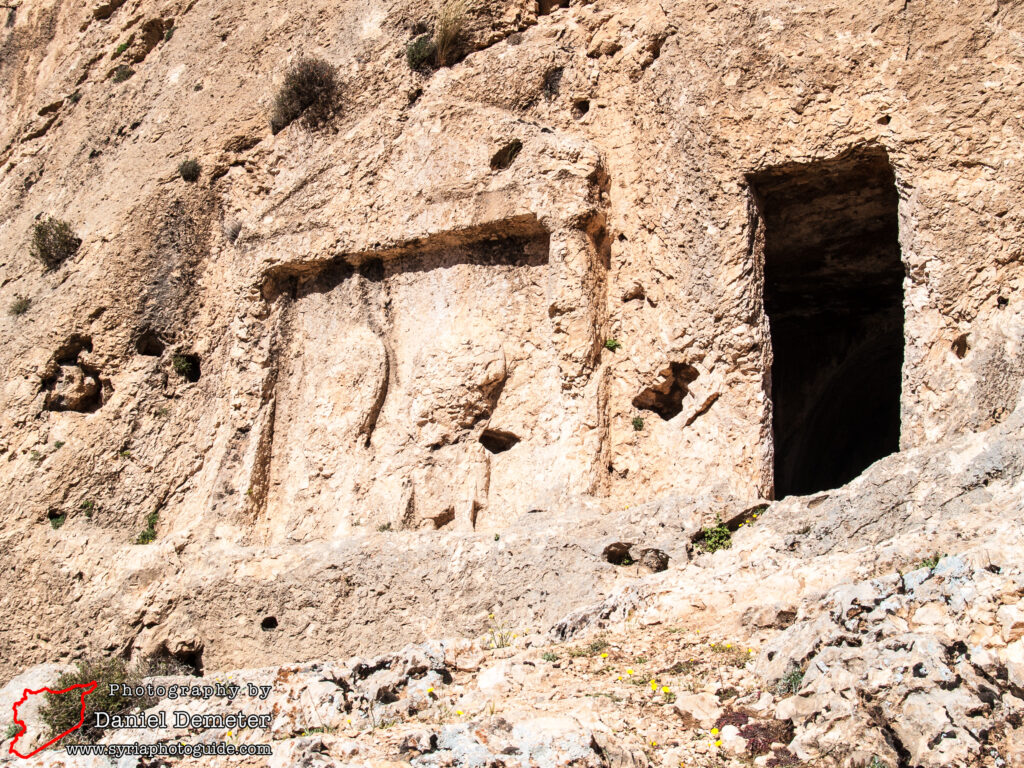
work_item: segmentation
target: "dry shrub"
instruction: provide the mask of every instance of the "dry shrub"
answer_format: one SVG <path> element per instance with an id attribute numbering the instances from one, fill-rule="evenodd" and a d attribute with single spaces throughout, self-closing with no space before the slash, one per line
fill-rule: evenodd
<path id="1" fill-rule="evenodd" d="M 274 108 L 270 121 L 273 133 L 277 133 L 301 116 L 305 127 L 314 129 L 326 123 L 334 113 L 339 95 L 340 88 L 335 67 L 321 59 L 301 56 L 286 73 L 284 82 L 276 97 Z"/>
<path id="2" fill-rule="evenodd" d="M 74 233 L 69 223 L 49 217 L 44 221 L 38 222 L 34 225 L 32 235 L 31 255 L 43 263 L 47 270 L 54 270 L 74 254 L 81 245 L 81 241 Z"/>
<path id="3" fill-rule="evenodd" d="M 118 658 L 88 660 L 79 663 L 76 670 L 61 675 L 53 689 L 59 690 L 96 681 L 98 684 L 94 692 L 86 696 L 86 723 L 67 737 L 67 743 L 95 743 L 107 732 L 95 727 L 94 713 L 100 711 L 116 714 L 125 714 L 136 709 L 144 709 L 155 704 L 152 700 L 110 693 L 108 683 L 137 685 L 142 681 L 138 671 L 129 670 L 124 661 Z M 51 738 L 62 733 L 75 726 L 81 718 L 81 697 L 75 692 L 58 696 L 47 694 L 40 710 L 40 718 L 47 727 Z"/>

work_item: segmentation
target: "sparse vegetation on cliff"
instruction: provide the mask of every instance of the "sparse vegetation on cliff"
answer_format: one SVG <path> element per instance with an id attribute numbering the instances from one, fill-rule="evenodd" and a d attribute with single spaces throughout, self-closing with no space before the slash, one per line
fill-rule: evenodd
<path id="1" fill-rule="evenodd" d="M 452 65 L 458 57 L 458 46 L 465 26 L 466 10 L 463 0 L 443 0 L 435 12 L 433 27 L 435 34 L 421 34 L 406 45 L 406 57 L 409 67 L 414 70 L 425 70 L 432 66 L 437 67 L 444 67 Z"/>
<path id="2" fill-rule="evenodd" d="M 129 66 L 122 64 L 115 69 L 112 78 L 115 83 L 122 83 L 131 78 L 135 74 L 135 70 Z"/>
<path id="3" fill-rule="evenodd" d="M 788 670 L 778 682 L 776 686 L 776 692 L 782 695 L 792 695 L 797 693 L 802 685 L 804 674 L 802 670 L 794 666 Z"/>
<path id="4" fill-rule="evenodd" d="M 198 380 L 198 364 L 195 356 L 181 353 L 177 353 L 173 355 L 171 362 L 173 369 L 177 374 L 190 381 L 194 381 Z"/>
<path id="5" fill-rule="evenodd" d="M 96 681 L 98 685 L 94 691 L 86 697 L 86 713 L 85 724 L 66 738 L 62 743 L 95 743 L 106 732 L 94 727 L 95 719 L 91 713 L 102 711 L 111 714 L 125 714 L 136 708 L 143 709 L 155 703 L 147 699 L 110 693 L 109 684 L 137 685 L 142 678 L 128 669 L 124 661 L 117 658 L 80 661 L 76 670 L 60 675 L 54 689 L 59 690 Z M 47 694 L 40 710 L 40 717 L 52 738 L 74 727 L 81 718 L 81 697 L 74 692 L 58 696 Z"/>
<path id="6" fill-rule="evenodd" d="M 436 62 L 439 67 L 448 66 L 454 62 L 457 54 L 457 46 L 464 27 L 466 12 L 463 0 L 443 0 L 436 11 L 434 43 L 436 47 Z"/>
<path id="7" fill-rule="evenodd" d="M 708 553 L 713 553 L 721 550 L 730 548 L 732 543 L 731 538 L 731 533 L 728 528 L 722 521 L 720 517 L 717 517 L 715 525 L 703 529 L 699 535 L 695 544 L 698 550 Z"/>
<path id="8" fill-rule="evenodd" d="M 406 56 L 409 67 L 414 70 L 420 70 L 428 65 L 435 59 L 436 53 L 436 47 L 433 40 L 429 34 L 423 34 L 408 43 L 406 49 Z"/>
<path id="9" fill-rule="evenodd" d="M 934 569 L 936 567 L 943 556 L 937 553 L 936 553 L 931 556 L 922 560 L 919 564 L 918 568 L 926 568 L 930 570 Z"/>
<path id="10" fill-rule="evenodd" d="M 27 312 L 31 305 L 31 300 L 23 297 L 16 297 L 9 306 L 8 310 L 8 314 L 12 316 L 21 316 Z"/>
<path id="11" fill-rule="evenodd" d="M 46 269 L 52 271 L 58 267 L 75 253 L 81 245 L 81 241 L 75 234 L 70 224 L 66 221 L 55 219 L 51 217 L 34 225 L 32 235 L 31 255 L 42 263 Z"/>
<path id="12" fill-rule="evenodd" d="M 270 121 L 272 131 L 276 134 L 300 117 L 307 128 L 314 129 L 326 123 L 334 113 L 340 90 L 335 67 L 322 59 L 304 57 L 297 60 L 287 72 L 283 83 L 276 97 Z"/>
<path id="13" fill-rule="evenodd" d="M 138 536 L 135 543 L 141 545 L 145 545 L 150 543 L 155 540 L 157 536 L 156 531 L 156 526 L 159 520 L 159 516 L 158 512 L 153 512 L 148 515 L 146 520 L 147 526 Z"/>
<path id="14" fill-rule="evenodd" d="M 198 180 L 201 172 L 201 167 L 197 160 L 190 158 L 181 162 L 178 167 L 178 171 L 181 178 L 185 181 L 191 183 Z"/>

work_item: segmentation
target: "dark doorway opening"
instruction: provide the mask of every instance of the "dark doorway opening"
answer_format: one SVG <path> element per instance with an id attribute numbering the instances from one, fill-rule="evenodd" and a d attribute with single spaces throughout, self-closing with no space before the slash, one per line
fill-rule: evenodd
<path id="1" fill-rule="evenodd" d="M 901 380 L 903 353 L 903 269 L 898 239 L 898 196 L 893 172 L 883 149 L 862 149 L 828 161 L 780 166 L 750 177 L 760 217 L 756 246 L 764 251 L 764 304 L 770 326 L 772 350 L 771 393 L 773 416 L 775 498 L 810 493 L 842 485 L 856 477 L 871 463 L 899 449 Z"/>

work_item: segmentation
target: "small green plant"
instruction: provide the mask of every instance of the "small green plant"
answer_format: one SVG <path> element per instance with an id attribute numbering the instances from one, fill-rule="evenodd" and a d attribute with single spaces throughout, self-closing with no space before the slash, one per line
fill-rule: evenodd
<path id="1" fill-rule="evenodd" d="M 603 652 L 609 647 L 609 643 L 605 637 L 602 636 L 595 639 L 585 646 L 577 647 L 569 649 L 569 655 L 574 658 L 583 657 L 595 656 Z"/>
<path id="2" fill-rule="evenodd" d="M 67 513 L 52 511 L 47 515 L 52 528 L 56 530 L 62 527 L 66 521 L 67 517 Z"/>
<path id="3" fill-rule="evenodd" d="M 16 723 L 12 723 L 8 725 L 5 731 L 5 735 L 4 740 L 8 740 L 11 739 L 20 732 L 21 728 Z"/>
<path id="4" fill-rule="evenodd" d="M 711 649 L 718 657 L 715 664 L 726 665 L 738 668 L 745 667 L 750 659 L 750 654 L 739 647 L 735 647 L 730 643 L 712 644 Z M 720 697 L 724 696 L 724 692 L 719 692 Z"/>
<path id="5" fill-rule="evenodd" d="M 635 431 L 642 431 L 644 427 L 644 421 L 641 417 L 637 416 L 632 419 L 632 426 Z"/>
<path id="6" fill-rule="evenodd" d="M 488 636 L 490 643 L 490 647 L 493 649 L 505 648 L 511 645 L 515 635 L 512 630 L 495 621 L 494 614 L 489 614 L 489 622 Z"/>
<path id="7" fill-rule="evenodd" d="M 776 692 L 780 695 L 789 695 L 796 694 L 801 688 L 803 681 L 804 673 L 800 668 L 795 665 L 791 665 L 785 674 L 780 679 L 776 685 Z"/>
<path id="8" fill-rule="evenodd" d="M 884 762 L 877 756 L 873 756 L 871 761 L 868 766 L 868 768 L 888 768 L 888 765 Z"/>
<path id="9" fill-rule="evenodd" d="M 169 415 L 170 411 L 166 406 L 160 406 L 154 411 L 154 415 L 160 418 L 165 418 Z"/>
<path id="10" fill-rule="evenodd" d="M 494 541 L 499 541 L 500 539 L 500 534 L 496 533 L 494 535 Z"/>
<path id="11" fill-rule="evenodd" d="M 194 375 L 193 362 L 190 356 L 176 352 L 172 357 L 172 369 L 179 375 L 188 379 Z"/>
<path id="12" fill-rule="evenodd" d="M 82 94 L 80 90 L 76 90 L 66 98 L 73 105 L 78 103 L 81 99 Z"/>
<path id="13" fill-rule="evenodd" d="M 181 162 L 178 167 L 179 174 L 184 181 L 192 183 L 199 179 L 201 171 L 201 166 L 197 160 L 190 158 Z"/>
<path id="14" fill-rule="evenodd" d="M 134 69 L 127 65 L 123 64 L 117 67 L 114 71 L 112 78 L 115 83 L 122 83 L 128 80 L 136 73 Z"/>
<path id="15" fill-rule="evenodd" d="M 8 307 L 8 314 L 12 316 L 21 316 L 27 312 L 31 305 L 31 300 L 23 297 L 15 297 L 15 298 Z"/>
<path id="16" fill-rule="evenodd" d="M 147 526 L 138 536 L 135 543 L 141 545 L 149 544 L 157 538 L 156 528 L 159 518 L 158 512 L 154 511 L 148 515 L 146 520 Z"/>
<path id="17" fill-rule="evenodd" d="M 164 36 L 164 42 L 169 42 L 172 38 L 177 28 L 172 26 L 165 31 Z"/>
<path id="18" fill-rule="evenodd" d="M 542 660 L 549 662 L 554 662 L 559 660 L 558 655 L 549 651 L 542 654 Z"/>
<path id="19" fill-rule="evenodd" d="M 378 526 L 377 529 L 378 532 L 387 532 L 392 530 L 392 526 L 391 522 L 387 522 Z"/>
<path id="20" fill-rule="evenodd" d="M 129 42 L 124 42 L 117 46 L 115 53 L 115 57 L 123 54 L 127 50 L 129 46 Z"/>
<path id="21" fill-rule="evenodd" d="M 704 528 L 699 535 L 695 544 L 698 549 L 707 553 L 712 553 L 731 547 L 731 534 L 728 528 L 722 521 L 720 516 L 716 516 L 716 525 Z"/>
<path id="22" fill-rule="evenodd" d="M 433 40 L 430 35 L 424 34 L 409 42 L 406 47 L 406 59 L 410 69 L 419 71 L 425 69 L 428 64 L 436 58 L 436 47 Z"/>
<path id="23" fill-rule="evenodd" d="M 127 448 L 123 448 L 125 449 L 120 450 L 118 454 L 119 458 L 124 459 L 128 459 L 132 457 L 131 449 Z"/>
<path id="24" fill-rule="evenodd" d="M 434 43 L 436 47 L 436 62 L 439 67 L 449 66 L 455 61 L 460 36 L 462 35 L 466 13 L 463 0 L 442 0 L 436 11 L 434 29 Z"/>
<path id="25" fill-rule="evenodd" d="M 604 341 L 604 347 L 609 350 L 615 352 L 623 346 L 617 339 L 611 338 Z"/>
<path id="26" fill-rule="evenodd" d="M 40 463 L 43 461 L 44 457 L 42 453 L 35 449 L 31 449 L 29 453 L 29 459 L 35 463 Z"/>
<path id="27" fill-rule="evenodd" d="M 54 443 L 55 450 L 56 449 L 60 450 L 59 449 L 63 447 L 66 443 L 64 441 L 58 440 Z"/>
<path id="28" fill-rule="evenodd" d="M 117 658 L 81 661 L 75 670 L 61 675 L 54 686 L 55 691 L 96 681 L 98 685 L 93 693 L 86 697 L 86 715 L 83 726 L 65 737 L 68 743 L 96 743 L 107 731 L 95 728 L 96 719 L 92 714 L 101 711 L 113 714 L 125 714 L 136 708 L 145 709 L 156 703 L 152 698 L 130 696 L 119 692 L 111 694 L 109 684 L 125 684 L 136 687 L 141 681 L 141 676 L 128 670 L 124 661 Z M 48 731 L 51 738 L 68 731 L 81 721 L 82 710 L 81 697 L 73 694 L 56 696 L 47 693 L 39 714 Z"/>
<path id="29" fill-rule="evenodd" d="M 936 553 L 931 556 L 922 560 L 919 564 L 917 568 L 926 568 L 930 570 L 934 569 L 936 567 L 943 556 L 938 553 Z"/>
<path id="30" fill-rule="evenodd" d="M 83 511 L 85 517 L 91 519 L 93 516 L 95 509 L 95 502 L 92 500 L 86 500 L 81 503 L 79 508 Z"/>
<path id="31" fill-rule="evenodd" d="M 642 656 L 638 656 L 635 661 L 635 663 L 639 665 L 646 664 L 648 661 L 647 657 Z"/>
<path id="32" fill-rule="evenodd" d="M 75 253 L 81 245 L 81 241 L 74 233 L 69 223 L 51 217 L 34 225 L 32 235 L 31 255 L 42 263 L 47 270 L 54 270 Z"/>
<path id="33" fill-rule="evenodd" d="M 276 97 L 270 122 L 274 135 L 301 116 L 306 127 L 314 129 L 327 122 L 334 113 L 340 90 L 335 67 L 322 59 L 303 57 L 297 60 L 287 72 L 283 83 Z"/>

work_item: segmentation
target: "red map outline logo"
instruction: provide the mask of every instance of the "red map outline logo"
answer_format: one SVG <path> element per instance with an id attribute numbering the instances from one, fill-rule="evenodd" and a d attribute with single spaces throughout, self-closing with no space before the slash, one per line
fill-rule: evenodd
<path id="1" fill-rule="evenodd" d="M 24 689 L 22 698 L 13 704 L 14 723 L 19 726 L 21 730 L 13 739 L 8 752 L 22 759 L 27 759 L 37 754 L 79 728 L 85 723 L 86 705 L 85 697 L 97 688 L 97 680 L 92 682 L 75 685 L 62 690 L 54 691 L 47 687 L 37 690 Z M 30 695 L 39 695 L 45 692 L 54 695 L 60 695 L 68 693 L 76 689 L 83 689 L 80 694 L 81 700 L 81 708 L 79 722 L 69 729 L 39 747 L 27 755 L 23 755 L 15 750 L 15 745 L 20 737 L 27 733 L 27 725 L 18 718 L 18 707 L 27 701 Z"/>

